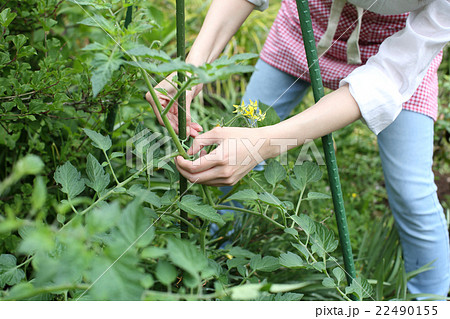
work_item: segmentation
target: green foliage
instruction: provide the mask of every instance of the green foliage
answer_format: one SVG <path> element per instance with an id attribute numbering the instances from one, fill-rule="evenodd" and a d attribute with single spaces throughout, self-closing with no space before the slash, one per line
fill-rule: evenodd
<path id="1" fill-rule="evenodd" d="M 252 14 L 249 24 L 243 25 L 254 40 L 249 42 L 240 30 L 237 36 L 244 42 L 230 44 L 225 55 L 211 64 L 193 66 L 174 58 L 174 23 L 172 1 L 103 1 L 11 0 L 0 11 L 0 191 L 0 300 L 281 300 L 319 299 L 348 300 L 351 294 L 367 299 L 414 298 L 406 293 L 406 280 L 417 273 L 405 274 L 396 235 L 384 232 L 393 228 L 392 223 L 373 230 L 369 237 L 355 240 L 362 243 L 358 251 L 359 277 L 347 288 L 333 223 L 329 218 L 330 201 L 321 168 L 309 161 L 295 166 L 291 152 L 287 166 L 271 159 L 263 172 L 252 172 L 227 195 L 220 199 L 220 192 L 212 188 L 204 193 L 194 186 L 180 201 L 176 193 L 178 177 L 173 164 L 157 165 L 143 161 L 130 165 L 128 144 L 145 127 L 152 133 L 168 134 L 157 123 L 141 95 L 149 89 L 144 77 L 147 72 L 151 86 L 173 71 L 190 72 L 190 82 L 176 83 L 179 90 L 187 90 L 197 83 L 207 83 L 205 92 L 216 92 L 214 99 L 222 101 L 226 109 L 237 102 L 247 76 L 237 75 L 254 70 L 247 60 L 255 60 L 256 54 L 230 54 L 237 52 L 250 52 L 270 23 L 255 23 L 264 17 Z M 192 115 L 202 119 L 202 125 L 206 128 L 229 116 L 218 108 L 198 107 L 198 99 L 192 106 Z M 194 28 L 206 6 L 204 2 L 188 2 L 188 28 Z M 350 213 L 359 218 L 355 210 L 370 211 L 373 193 L 369 193 L 361 206 L 352 201 Z M 378 175 L 343 162 L 344 172 L 354 172 L 375 180 Z M 262 126 L 275 124 L 280 120 L 268 105 L 259 104 L 261 109 L 268 112 Z M 165 163 L 178 153 L 164 154 L 163 148 L 153 154 L 154 163 Z M 236 214 L 222 213 L 222 201 L 238 205 Z M 354 151 L 354 145 L 363 146 L 347 137 L 343 131 L 341 137 L 358 156 L 367 153 Z M 133 21 L 125 28 L 125 12 L 129 5 L 133 5 Z M 187 239 L 181 239 L 180 223 L 188 224 Z M 107 115 L 117 111 L 117 121 L 107 124 Z M 148 142 L 144 137 L 132 144 L 137 148 Z M 212 223 L 220 228 L 214 236 L 209 232 Z M 179 215 L 180 208 L 188 213 L 187 221 Z M 268 12 L 277 13 L 274 5 Z M 377 244 L 385 241 L 386 247 Z"/>

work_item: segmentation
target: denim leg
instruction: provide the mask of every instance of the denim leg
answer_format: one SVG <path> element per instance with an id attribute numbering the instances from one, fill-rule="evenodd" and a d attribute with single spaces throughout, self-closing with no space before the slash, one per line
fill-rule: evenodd
<path id="1" fill-rule="evenodd" d="M 281 120 L 285 119 L 302 99 L 310 85 L 308 82 L 296 78 L 272 66 L 259 59 L 255 66 L 255 70 L 250 80 L 243 98 L 244 102 L 248 103 L 249 100 L 257 100 L 267 105 L 272 106 L 277 113 Z"/>
<path id="2" fill-rule="evenodd" d="M 378 142 L 390 205 L 398 230 L 403 251 L 406 271 L 410 272 L 430 262 L 434 261 L 432 265 L 433 269 L 422 273 L 411 279 L 408 283 L 408 288 L 411 293 L 428 293 L 446 296 L 449 290 L 450 278 L 450 268 L 449 235 L 442 207 L 438 201 L 432 168 L 433 144 L 433 120 L 425 115 L 409 111 L 403 110 L 395 121 L 378 135 Z"/>

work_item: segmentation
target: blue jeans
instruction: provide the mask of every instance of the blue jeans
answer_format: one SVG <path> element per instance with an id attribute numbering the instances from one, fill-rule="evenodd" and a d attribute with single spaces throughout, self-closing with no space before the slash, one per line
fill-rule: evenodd
<path id="1" fill-rule="evenodd" d="M 403 110 L 395 121 L 378 135 L 378 141 L 381 160 L 384 173 L 389 202 L 399 234 L 402 247 L 406 271 L 410 272 L 430 262 L 434 261 L 432 265 L 433 269 L 422 273 L 411 279 L 408 283 L 408 288 L 411 293 L 426 293 L 447 296 L 450 283 L 450 258 L 448 230 L 442 208 L 438 201 L 432 168 L 433 143 L 433 130 L 434 122 L 430 117 L 414 112 Z M 243 101 L 258 100 L 268 105 L 272 105 L 282 120 L 286 118 L 301 100 L 309 87 L 309 83 L 285 73 L 260 60 L 256 63 L 256 69 L 251 78 Z"/>

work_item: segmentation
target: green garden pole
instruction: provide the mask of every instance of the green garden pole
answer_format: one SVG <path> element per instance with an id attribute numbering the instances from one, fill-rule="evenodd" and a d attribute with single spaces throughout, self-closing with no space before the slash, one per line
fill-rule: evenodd
<path id="1" fill-rule="evenodd" d="M 181 58 L 184 62 L 185 58 L 185 5 L 184 0 L 176 0 L 176 25 L 177 47 L 177 57 Z M 185 109 L 186 105 L 186 92 L 183 92 L 178 100 L 178 115 L 179 139 L 182 141 L 186 140 L 186 113 Z M 180 186 L 179 190 L 180 196 L 180 200 L 183 195 L 187 189 L 187 180 L 180 173 L 180 180 L 179 178 Z M 188 235 L 188 225 L 182 222 L 181 223 L 182 237 L 187 239 Z M 177 75 L 179 83 L 183 83 L 185 81 L 185 77 L 182 72 L 178 72 Z M 187 214 L 184 210 L 180 210 L 180 216 L 187 220 Z"/>
<path id="2" fill-rule="evenodd" d="M 333 145 L 332 133 L 322 137 L 323 146 L 333 201 L 341 246 L 342 250 L 347 281 L 349 285 L 356 276 L 356 275 L 350 239 L 346 217 L 336 158 Z M 296 0 L 297 6 L 304 44 L 309 70 L 311 83 L 315 101 L 316 102 L 324 96 L 324 90 L 318 62 L 318 57 L 313 30 L 309 7 L 307 0 Z"/>

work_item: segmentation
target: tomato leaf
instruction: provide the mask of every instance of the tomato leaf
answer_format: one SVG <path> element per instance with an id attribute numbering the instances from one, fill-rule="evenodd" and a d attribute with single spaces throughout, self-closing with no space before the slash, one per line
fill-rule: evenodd
<path id="1" fill-rule="evenodd" d="M 286 176 L 286 171 L 284 168 L 278 161 L 273 160 L 271 161 L 270 161 L 268 165 L 267 164 L 264 171 L 264 175 L 267 181 L 273 186 L 274 186 L 279 182 L 283 180 Z"/>
<path id="2" fill-rule="evenodd" d="M 187 212 L 192 215 L 197 216 L 203 219 L 211 221 L 216 223 L 219 225 L 223 225 L 226 223 L 221 216 L 217 212 L 214 208 L 209 205 L 202 203 L 202 199 L 200 197 L 193 195 L 186 195 L 177 204 L 179 208 Z"/>
<path id="3" fill-rule="evenodd" d="M 87 186 L 95 190 L 99 195 L 107 187 L 110 182 L 110 177 L 109 173 L 105 173 L 103 168 L 98 161 L 93 155 L 89 153 L 87 157 L 86 172 L 88 178 L 85 182 Z"/>
<path id="4" fill-rule="evenodd" d="M 55 181 L 62 186 L 62 191 L 67 194 L 69 199 L 73 199 L 83 191 L 85 187 L 84 181 L 81 177 L 81 173 L 68 161 L 63 165 L 58 167 L 55 172 L 54 177 Z"/>
<path id="5" fill-rule="evenodd" d="M 24 277 L 25 279 L 25 274 L 23 270 L 16 267 L 16 257 L 12 255 L 8 254 L 0 254 L 0 288 L 4 288 L 6 284 L 7 285 L 12 286 L 20 282 Z"/>
<path id="6" fill-rule="evenodd" d="M 89 129 L 84 128 L 83 130 L 88 136 L 92 141 L 92 145 L 95 147 L 100 149 L 106 152 L 108 150 L 111 148 L 112 144 L 111 138 L 108 136 L 104 136 L 101 134 L 96 132 Z"/>

